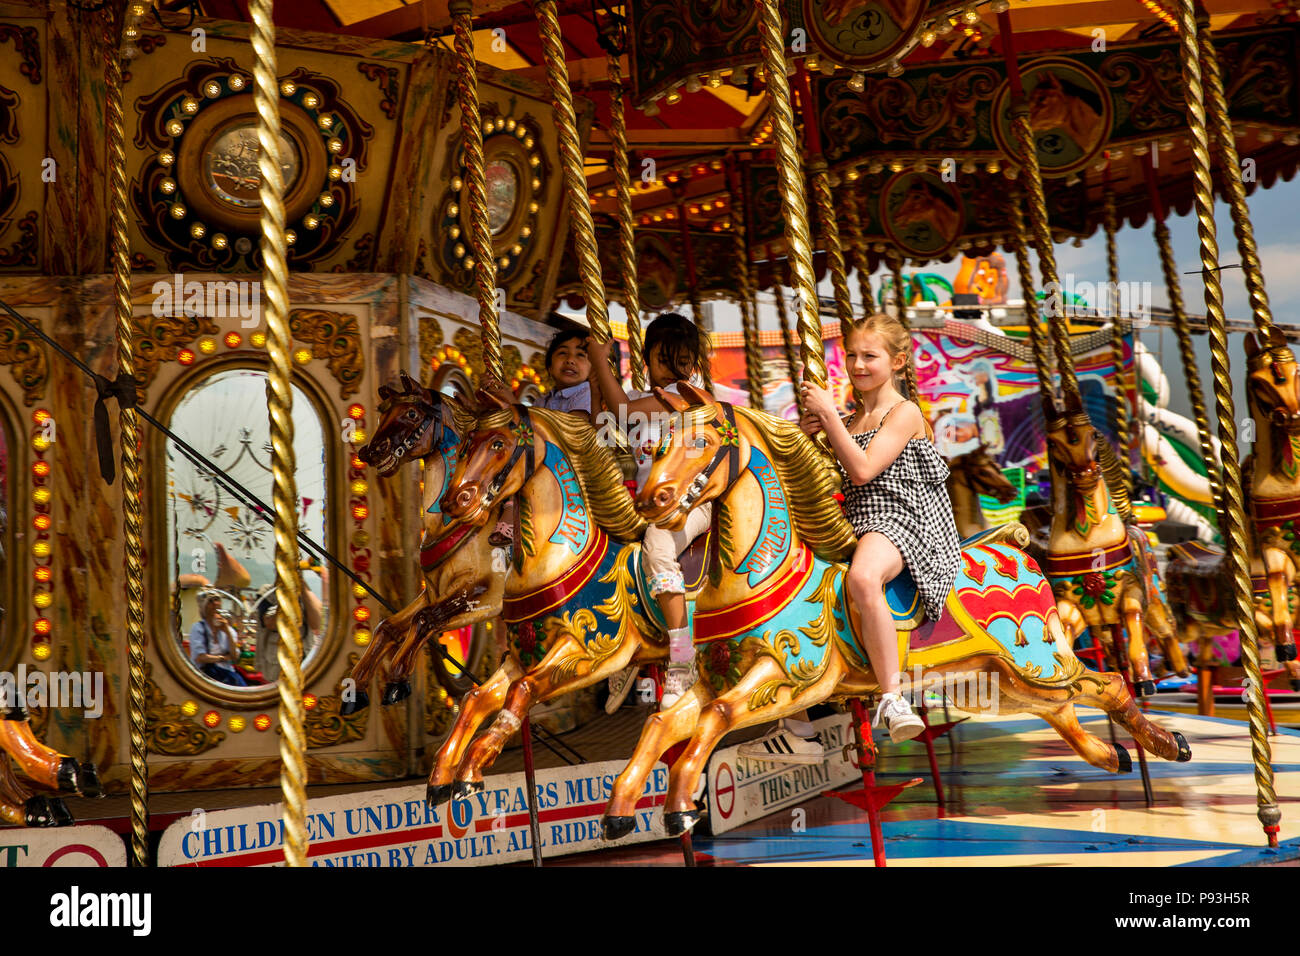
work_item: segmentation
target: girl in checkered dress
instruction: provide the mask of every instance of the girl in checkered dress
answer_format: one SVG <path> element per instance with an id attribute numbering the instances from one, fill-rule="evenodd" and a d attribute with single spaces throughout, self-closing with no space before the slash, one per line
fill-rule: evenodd
<path id="1" fill-rule="evenodd" d="M 877 313 L 852 324 L 844 336 L 846 367 L 856 394 L 857 412 L 841 419 L 831 392 L 803 383 L 805 414 L 800 424 L 808 435 L 824 430 L 838 459 L 844 479 L 845 511 L 859 538 L 847 578 L 847 587 L 860 613 L 865 646 L 884 695 L 875 720 L 884 720 L 895 743 L 917 736 L 924 726 L 899 693 L 900 677 L 895 627 L 882 588 L 907 566 L 915 582 L 929 620 L 938 620 L 957 576 L 960 545 L 945 482 L 950 470 L 933 445 L 933 435 L 919 407 L 899 393 L 893 380 L 910 359 L 911 335 L 896 318 Z"/>

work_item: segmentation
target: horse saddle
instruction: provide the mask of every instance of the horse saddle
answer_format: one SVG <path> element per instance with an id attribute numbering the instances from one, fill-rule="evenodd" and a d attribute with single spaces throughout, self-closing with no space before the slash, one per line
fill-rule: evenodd
<path id="1" fill-rule="evenodd" d="M 711 527 L 688 543 L 685 549 L 677 557 L 682 570 L 686 593 L 691 594 L 704 586 L 707 569 L 707 563 L 711 542 L 712 529 Z"/>

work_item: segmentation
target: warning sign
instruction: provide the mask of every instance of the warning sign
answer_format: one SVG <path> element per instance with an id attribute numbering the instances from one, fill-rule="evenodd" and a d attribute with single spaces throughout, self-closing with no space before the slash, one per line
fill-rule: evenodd
<path id="1" fill-rule="evenodd" d="M 90 825 L 46 829 L 30 828 L 0 830 L 0 867 L 126 867 L 126 847 L 122 837 L 106 827 Z"/>

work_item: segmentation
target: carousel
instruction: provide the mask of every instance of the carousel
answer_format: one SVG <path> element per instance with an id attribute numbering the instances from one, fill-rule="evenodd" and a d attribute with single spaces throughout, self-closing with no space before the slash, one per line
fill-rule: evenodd
<path id="1" fill-rule="evenodd" d="M 1300 781 L 1300 669 L 1293 636 L 1300 557 L 1300 372 L 1291 345 L 1300 328 L 1275 322 L 1248 202 L 1300 168 L 1300 28 L 1296 0 L 636 0 L 618 5 L 582 0 L 0 0 L 0 217 L 0 571 L 6 584 L 0 626 L 0 819 L 23 832 L 30 866 L 79 852 L 106 866 L 439 866 L 511 864 L 1242 865 L 1300 860 L 1300 826 L 1280 806 Z M 881 693 L 847 581 L 854 545 L 830 446 L 797 430 L 805 381 L 855 408 L 844 341 L 851 322 L 878 311 L 897 317 L 913 341 L 899 387 L 919 407 L 947 465 L 961 565 L 936 621 L 907 570 L 883 586 L 898 641 L 902 685 L 926 727 L 898 745 L 870 721 Z M 688 316 L 709 348 L 701 384 L 658 395 L 670 423 L 638 488 L 626 425 L 555 410 L 547 346 L 566 329 L 605 345 L 623 388 L 648 389 L 645 326 L 664 311 Z M 681 556 L 697 681 L 662 707 L 671 638 L 640 547 L 648 526 L 673 527 L 707 504 L 713 517 Z M 741 751 L 775 722 L 806 712 L 825 748 L 820 763 L 763 760 Z M 1163 307 L 1120 260 L 1124 230 L 1149 230 L 1161 266 Z M 1104 243 L 1105 276 L 1058 267 L 1063 247 Z M 1197 257 L 1178 259 L 1170 226 L 1194 219 Z M 1250 317 L 1229 319 L 1224 284 L 1244 281 Z M 1233 238 L 1217 235 L 1216 205 L 1230 212 Z M 1209 397 L 1196 354 L 1209 341 Z"/>

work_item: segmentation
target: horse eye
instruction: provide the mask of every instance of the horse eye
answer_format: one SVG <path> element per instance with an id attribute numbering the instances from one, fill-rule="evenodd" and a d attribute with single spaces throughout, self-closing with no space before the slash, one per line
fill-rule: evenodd
<path id="1" fill-rule="evenodd" d="M 501 451 L 504 447 L 504 442 L 499 439 L 495 439 L 492 445 L 492 450 L 497 451 Z"/>

